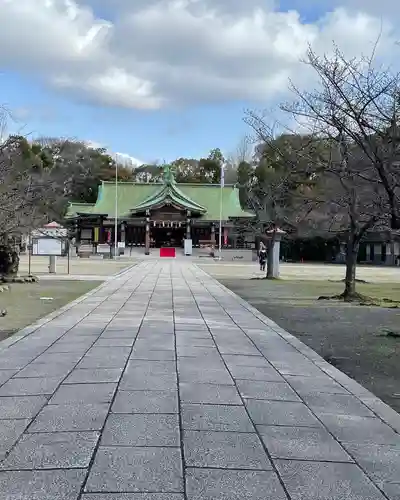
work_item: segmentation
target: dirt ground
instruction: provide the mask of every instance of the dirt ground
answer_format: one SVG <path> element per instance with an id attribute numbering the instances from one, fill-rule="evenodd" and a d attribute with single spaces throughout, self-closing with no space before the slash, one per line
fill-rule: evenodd
<path id="1" fill-rule="evenodd" d="M 218 276 L 218 280 L 313 349 L 332 364 L 367 388 L 400 413 L 400 309 L 389 309 L 378 307 L 368 307 L 344 304 L 336 301 L 317 301 L 316 297 L 323 295 L 331 295 L 342 292 L 343 283 L 308 281 L 274 281 L 251 279 L 229 279 Z M 400 300 L 400 283 L 386 284 L 375 284 L 359 285 L 358 290 L 363 293 L 377 297 L 388 297 L 395 300 Z"/>
<path id="2" fill-rule="evenodd" d="M 0 310 L 7 310 L 7 315 L 0 318 L 0 341 L 4 339 L 33 322 L 72 301 L 101 284 L 97 281 L 53 281 L 39 281 L 38 283 L 16 284 L 10 284 L 10 290 L 0 293 Z"/>
<path id="3" fill-rule="evenodd" d="M 99 260 L 86 258 L 69 258 L 69 274 L 72 276 L 110 276 L 134 264 L 134 260 L 123 259 L 117 260 L 105 259 Z M 32 256 L 31 261 L 31 274 L 40 276 L 45 275 L 49 276 L 48 267 L 50 258 L 41 256 Z M 57 275 L 68 275 L 68 258 L 64 257 L 57 257 Z M 19 269 L 21 275 L 28 274 L 29 270 L 29 259 L 27 255 L 21 255 Z"/>

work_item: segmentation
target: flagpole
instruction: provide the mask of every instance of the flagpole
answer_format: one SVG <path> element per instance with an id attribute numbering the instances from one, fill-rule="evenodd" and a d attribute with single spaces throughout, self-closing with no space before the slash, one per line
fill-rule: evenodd
<path id="1" fill-rule="evenodd" d="M 224 166 L 225 165 L 221 164 L 221 169 L 220 190 L 220 206 L 219 227 L 219 260 L 223 259 L 222 258 L 222 231 L 223 203 L 223 197 L 224 177 Z"/>
<path id="2" fill-rule="evenodd" d="M 115 227 L 114 232 L 115 230 L 114 241 L 114 259 L 117 259 L 118 243 L 118 155 L 116 155 L 115 170 Z"/>

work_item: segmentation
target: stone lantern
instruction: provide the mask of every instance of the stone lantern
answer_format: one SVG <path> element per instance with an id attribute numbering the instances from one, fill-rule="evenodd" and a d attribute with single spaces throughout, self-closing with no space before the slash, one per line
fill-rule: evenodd
<path id="1" fill-rule="evenodd" d="M 267 269 L 267 278 L 274 279 L 279 278 L 280 274 L 280 244 L 283 236 L 286 232 L 278 228 L 274 228 L 265 232 L 266 237 L 268 240 Z"/>

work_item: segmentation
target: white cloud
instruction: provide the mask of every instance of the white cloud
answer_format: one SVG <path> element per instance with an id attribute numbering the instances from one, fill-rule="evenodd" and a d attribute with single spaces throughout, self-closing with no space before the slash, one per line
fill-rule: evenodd
<path id="1" fill-rule="evenodd" d="M 297 11 L 280 12 L 271 0 L 147 0 L 98 0 L 92 3 L 100 10 L 109 9 L 111 21 L 99 18 L 90 7 L 88 0 L 0 0 L 0 66 L 36 74 L 49 84 L 104 105 L 141 109 L 157 109 L 168 105 L 243 99 L 266 102 L 281 97 L 286 90 L 289 77 L 305 85 L 311 76 L 299 62 L 310 42 L 319 52 L 330 51 L 334 39 L 348 56 L 370 51 L 380 32 L 380 55 L 388 60 L 397 53 L 394 27 L 400 19 L 400 8 L 385 8 L 389 18 L 381 18 L 375 2 L 367 0 L 325 0 L 327 13 L 313 23 L 305 23 Z M 293 6 L 303 4 L 297 0 L 293 0 Z"/>
<path id="2" fill-rule="evenodd" d="M 144 164 L 145 164 L 145 162 L 129 155 L 124 153 L 111 153 L 112 158 L 114 158 L 118 163 L 127 167 L 130 167 L 135 168 Z"/>
<path id="3" fill-rule="evenodd" d="M 96 149 L 105 148 L 108 152 L 111 157 L 120 164 L 125 166 L 134 168 L 143 165 L 145 162 L 128 154 L 124 153 L 118 153 L 120 152 L 115 153 L 109 150 L 102 144 L 96 141 L 90 140 L 86 140 L 88 141 L 84 141 L 87 146 L 91 148 Z"/>

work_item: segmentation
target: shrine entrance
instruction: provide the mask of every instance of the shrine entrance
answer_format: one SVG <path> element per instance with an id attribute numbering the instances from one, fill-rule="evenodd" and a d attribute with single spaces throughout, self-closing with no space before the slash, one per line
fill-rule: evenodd
<path id="1" fill-rule="evenodd" d="M 170 247 L 179 248 L 183 247 L 183 240 L 185 237 L 185 227 L 155 227 L 151 229 L 151 240 L 155 248 Z"/>

